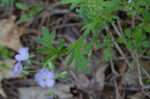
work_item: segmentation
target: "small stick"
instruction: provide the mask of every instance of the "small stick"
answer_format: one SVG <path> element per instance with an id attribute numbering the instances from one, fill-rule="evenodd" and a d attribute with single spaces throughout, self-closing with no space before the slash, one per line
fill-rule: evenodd
<path id="1" fill-rule="evenodd" d="M 120 19 L 117 19 L 117 23 L 120 30 L 121 35 L 123 35 L 123 30 L 121 26 Z"/>
<path id="2" fill-rule="evenodd" d="M 113 22 L 112 25 L 114 29 L 119 37 L 123 37 L 122 36 L 117 27 Z"/>
<path id="3" fill-rule="evenodd" d="M 116 71 L 114 67 L 113 61 L 111 59 L 110 63 L 111 65 L 111 69 L 114 74 L 118 76 L 120 75 L 116 72 Z"/>
<path id="4" fill-rule="evenodd" d="M 144 91 L 143 88 L 144 90 L 144 85 L 142 81 L 141 74 L 142 76 L 140 68 L 141 66 L 139 62 L 139 58 L 137 52 L 133 52 L 135 53 L 135 58 L 134 56 L 135 62 L 136 60 L 138 74 L 139 76 L 138 75 L 139 82 L 142 88 L 143 93 Z"/>

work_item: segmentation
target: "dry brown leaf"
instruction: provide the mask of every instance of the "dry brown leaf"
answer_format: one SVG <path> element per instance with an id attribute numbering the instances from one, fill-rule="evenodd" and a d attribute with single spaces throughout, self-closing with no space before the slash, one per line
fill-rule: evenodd
<path id="1" fill-rule="evenodd" d="M 137 76 L 135 75 L 136 71 L 136 65 L 135 61 L 132 61 L 131 64 L 132 64 L 132 68 L 128 69 L 124 74 L 122 78 L 122 84 L 125 85 L 133 85 L 137 86 L 138 85 Z"/>
<path id="2" fill-rule="evenodd" d="M 36 87 L 32 87 L 28 88 L 27 87 L 23 88 L 19 88 L 18 90 L 19 92 L 19 99 L 49 99 L 48 94 L 48 89 L 46 88 Z"/>
<path id="3" fill-rule="evenodd" d="M 49 99 L 48 96 L 49 89 L 45 88 L 37 87 L 32 87 L 28 88 L 21 88 L 17 89 L 19 90 L 19 99 Z M 70 84 L 55 84 L 55 85 L 53 89 L 53 90 L 55 94 L 55 95 L 59 97 L 59 99 L 73 99 L 73 96 L 70 92 L 70 88 L 74 85 Z"/>
<path id="4" fill-rule="evenodd" d="M 5 79 L 12 78 L 13 66 L 15 64 L 15 60 L 12 60 L 8 59 L 4 61 L 2 61 L 4 62 L 0 61 L 0 94 L 4 97 L 6 97 L 6 95 L 2 88 L 1 83 L 2 80 Z M 7 64 L 5 65 L 9 66 L 9 69 L 4 69 L 2 65 L 3 64 Z"/>
<path id="5" fill-rule="evenodd" d="M 98 91 L 102 91 L 104 86 L 105 75 L 105 71 L 108 66 L 109 65 L 103 65 L 105 66 L 101 66 L 100 69 L 99 67 L 96 73 L 95 79 L 96 81 L 96 88 L 94 88 Z"/>
<path id="6" fill-rule="evenodd" d="M 138 93 L 137 93 L 129 98 L 130 99 L 144 99 L 144 94 L 140 92 Z"/>
<path id="7" fill-rule="evenodd" d="M 85 89 L 87 89 L 89 86 L 90 82 L 88 78 L 85 74 L 85 73 L 80 70 L 79 70 L 77 74 L 77 77 L 79 84 L 77 84 L 78 88 Z M 78 85 L 79 85 L 79 86 L 78 87 Z"/>
<path id="8" fill-rule="evenodd" d="M 10 18 L 6 19 L 0 20 L 0 45 L 2 45 L 13 50 L 18 52 L 18 49 L 24 46 L 22 44 L 21 42 L 20 39 L 21 36 L 27 33 L 31 33 L 30 32 L 25 30 L 29 30 L 24 27 L 18 27 L 15 22 L 16 17 L 14 16 L 10 16 Z M 39 36 L 40 36 L 40 32 L 37 30 L 31 32 L 35 34 Z"/>
<path id="9" fill-rule="evenodd" d="M 54 87 L 54 92 L 59 98 L 60 99 L 73 99 L 73 96 L 70 92 L 70 88 L 74 86 L 71 84 L 56 84 Z"/>
<path id="10" fill-rule="evenodd" d="M 139 59 L 140 63 L 147 72 L 150 72 L 150 61 L 140 59 L 140 61 Z"/>
<path id="11" fill-rule="evenodd" d="M 8 19 L 0 20 L 0 45 L 2 45 L 15 51 L 18 51 L 19 48 L 23 47 L 23 46 L 20 41 L 20 37 L 23 33 L 24 29 L 22 28 L 17 27 L 15 23 L 15 18 L 16 20 L 15 16 L 12 16 Z"/>

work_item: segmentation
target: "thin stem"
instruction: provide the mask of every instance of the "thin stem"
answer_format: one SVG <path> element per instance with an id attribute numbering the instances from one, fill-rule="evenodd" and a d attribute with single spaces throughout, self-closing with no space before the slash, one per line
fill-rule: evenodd
<path id="1" fill-rule="evenodd" d="M 51 57 L 43 64 L 43 67 L 47 67 L 48 62 L 53 60 L 57 58 L 58 56 L 59 55 L 55 55 Z"/>

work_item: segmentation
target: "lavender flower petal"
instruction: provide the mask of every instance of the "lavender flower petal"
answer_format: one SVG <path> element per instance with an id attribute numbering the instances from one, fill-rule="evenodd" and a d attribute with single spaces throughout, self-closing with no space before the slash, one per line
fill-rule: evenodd
<path id="1" fill-rule="evenodd" d="M 36 73 L 35 78 L 35 79 L 37 82 L 41 87 L 46 88 L 47 87 L 48 88 L 52 88 L 54 86 L 55 82 L 54 77 L 54 73 L 49 71 L 48 69 L 44 68 L 43 68 L 38 72 Z"/>
<path id="2" fill-rule="evenodd" d="M 128 3 L 131 3 L 132 0 L 128 0 Z"/>
<path id="3" fill-rule="evenodd" d="M 15 58 L 17 61 L 26 61 L 29 57 L 29 55 L 28 48 L 19 48 L 19 54 L 16 55 Z"/>
<path id="4" fill-rule="evenodd" d="M 49 99 L 53 99 L 54 98 L 54 94 L 53 93 L 50 97 L 49 95 Z"/>
<path id="5" fill-rule="evenodd" d="M 12 73 L 12 77 L 16 77 L 16 75 L 20 74 L 22 72 L 23 68 L 23 66 L 21 62 L 19 62 L 15 64 L 14 68 L 14 72 Z"/>

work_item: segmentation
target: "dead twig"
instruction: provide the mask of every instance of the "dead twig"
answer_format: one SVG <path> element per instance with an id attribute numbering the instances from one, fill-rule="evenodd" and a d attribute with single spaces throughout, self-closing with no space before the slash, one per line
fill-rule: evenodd
<path id="1" fill-rule="evenodd" d="M 115 87 L 116 98 L 114 99 L 121 99 L 118 86 L 116 81 L 114 80 L 113 80 Z"/>
<path id="2" fill-rule="evenodd" d="M 121 26 L 120 19 L 117 19 L 117 22 L 121 35 L 123 35 L 123 30 Z"/>
<path id="3" fill-rule="evenodd" d="M 126 88 L 122 88 L 119 90 L 130 91 L 140 91 L 140 88 L 137 88 L 133 86 Z M 142 88 L 145 90 L 146 90 L 150 89 L 150 85 L 147 85 Z"/>
<path id="4" fill-rule="evenodd" d="M 142 76 L 141 71 L 141 66 L 139 62 L 139 58 L 137 52 L 134 51 L 135 57 L 134 58 L 136 62 L 137 65 L 138 77 L 139 82 L 142 88 L 141 88 L 144 93 L 144 89 L 143 91 L 144 87 L 144 84 L 143 84 L 141 76 Z"/>
<path id="5" fill-rule="evenodd" d="M 135 17 L 137 16 L 133 15 L 132 18 L 131 24 L 132 26 L 130 27 L 134 28 L 135 26 Z"/>
<path id="6" fill-rule="evenodd" d="M 111 65 L 111 69 L 113 73 L 117 76 L 119 76 L 119 73 L 115 70 L 113 61 L 111 59 L 110 63 Z"/>
<path id="7" fill-rule="evenodd" d="M 123 37 L 122 36 L 117 27 L 113 22 L 112 25 L 115 31 L 119 37 Z"/>
<path id="8" fill-rule="evenodd" d="M 141 68 L 147 77 L 150 79 L 150 76 L 148 72 L 142 67 Z"/>
<path id="9" fill-rule="evenodd" d="M 136 75 L 139 81 L 140 84 L 141 86 L 143 91 L 143 82 L 142 82 L 142 78 L 141 78 L 141 70 L 140 69 L 139 57 L 138 57 L 138 54 L 135 51 L 129 51 L 133 59 L 136 61 L 136 64 L 137 64 L 137 71 L 138 71 L 138 75 Z M 123 35 L 122 36 L 117 27 L 115 24 L 112 24 L 112 25 L 115 31 L 118 34 L 118 36 L 122 37 Z M 122 54 L 125 57 L 125 55 L 124 55 L 123 51 L 121 49 L 118 44 L 115 42 L 115 45 L 118 50 L 120 52 L 120 54 Z M 132 68 L 131 65 L 127 59 L 126 57 L 125 60 L 126 61 L 130 69 L 131 68 L 132 71 Z M 112 33 L 110 33 L 114 41 L 114 37 L 113 37 Z M 133 24 L 133 26 L 136 24 L 134 22 L 132 23 Z M 135 20 L 134 20 L 135 21 Z"/>
<path id="10" fill-rule="evenodd" d="M 70 23 L 68 24 L 64 24 L 57 26 L 53 27 L 52 29 L 54 30 L 66 27 L 75 26 L 80 26 L 82 24 L 78 23 Z"/>

